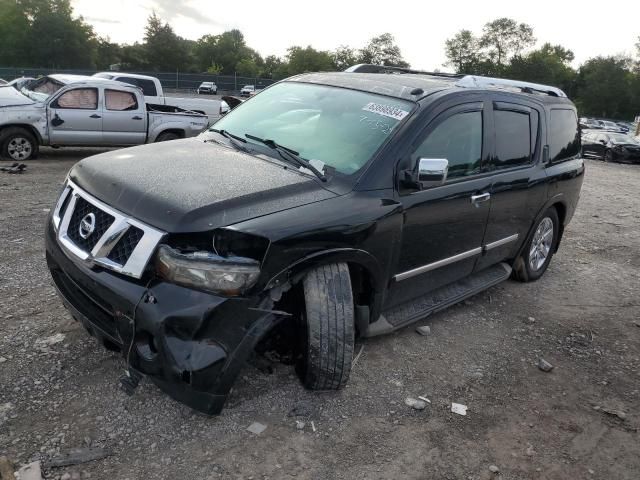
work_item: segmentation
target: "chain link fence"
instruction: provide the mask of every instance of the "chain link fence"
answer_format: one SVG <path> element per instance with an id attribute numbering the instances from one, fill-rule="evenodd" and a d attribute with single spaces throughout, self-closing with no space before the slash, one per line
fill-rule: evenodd
<path id="1" fill-rule="evenodd" d="M 214 82 L 218 88 L 218 93 L 236 93 L 246 85 L 255 85 L 257 89 L 261 89 L 277 81 L 271 78 L 249 77 L 235 75 L 229 75 L 198 74 L 179 72 L 160 72 L 128 71 L 126 72 L 152 76 L 159 78 L 164 90 L 180 92 L 195 92 L 202 82 Z M 42 68 L 24 68 L 0 67 L 0 78 L 8 81 L 20 77 L 38 77 L 50 74 L 63 74 L 92 75 L 98 71 L 94 70 L 66 70 Z"/>

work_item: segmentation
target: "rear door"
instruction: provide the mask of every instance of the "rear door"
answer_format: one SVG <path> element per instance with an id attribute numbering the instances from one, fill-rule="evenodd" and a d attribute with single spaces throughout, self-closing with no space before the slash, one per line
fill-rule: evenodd
<path id="1" fill-rule="evenodd" d="M 483 243 L 484 249 L 483 256 L 479 258 L 475 268 L 480 270 L 508 258 L 512 258 L 526 236 L 540 207 L 546 201 L 547 187 L 546 176 L 542 162 L 544 143 L 541 138 L 546 138 L 544 127 L 544 109 L 537 104 L 518 97 L 503 97 L 493 94 L 491 105 L 491 119 L 494 137 L 493 150 L 486 169 L 491 172 L 490 211 Z"/>
<path id="2" fill-rule="evenodd" d="M 103 120 L 103 135 L 104 143 L 110 145 L 133 145 L 145 143 L 146 137 L 146 127 L 147 117 L 144 103 L 134 92 L 116 88 L 104 88 L 104 95 Z"/>
<path id="3" fill-rule="evenodd" d="M 90 87 L 78 87 L 63 92 L 52 99 L 48 108 L 48 118 L 50 145 L 100 145 L 102 141 L 102 105 L 100 101 L 98 88 Z"/>

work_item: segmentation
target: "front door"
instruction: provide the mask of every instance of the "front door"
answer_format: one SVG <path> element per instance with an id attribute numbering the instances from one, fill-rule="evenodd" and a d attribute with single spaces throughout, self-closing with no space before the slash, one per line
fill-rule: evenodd
<path id="1" fill-rule="evenodd" d="M 99 100 L 99 92 L 97 88 L 80 87 L 64 91 L 50 102 L 48 110 L 48 121 L 50 144 L 55 145 L 98 145 L 102 143 L 102 109 Z"/>
<path id="2" fill-rule="evenodd" d="M 488 153 L 491 140 L 485 127 L 487 123 L 484 101 L 456 105 L 447 109 L 431 120 L 410 154 L 400 162 L 400 171 L 415 164 L 419 158 L 448 159 L 449 170 L 446 182 L 442 185 L 421 190 L 399 186 L 399 197 L 404 209 L 404 218 L 401 246 L 395 274 L 392 280 L 387 308 L 403 303 L 438 287 L 460 279 L 472 273 L 476 262 L 482 252 L 482 242 L 489 211 L 489 193 L 492 179 L 483 174 L 483 165 Z"/>
<path id="3" fill-rule="evenodd" d="M 104 144 L 109 145 L 133 145 L 145 143 L 146 137 L 146 123 L 147 115 L 144 109 L 144 105 L 139 102 L 135 94 L 131 91 L 105 88 L 104 93 L 103 126 L 103 136 Z"/>

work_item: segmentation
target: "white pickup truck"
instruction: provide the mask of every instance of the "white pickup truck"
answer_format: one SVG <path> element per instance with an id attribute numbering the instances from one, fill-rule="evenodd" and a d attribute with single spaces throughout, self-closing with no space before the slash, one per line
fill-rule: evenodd
<path id="1" fill-rule="evenodd" d="M 208 115 L 210 123 L 212 123 L 228 112 L 229 108 L 225 102 L 215 99 L 204 99 L 196 97 L 168 97 L 164 95 L 163 88 L 159 79 L 155 77 L 145 75 L 119 72 L 100 72 L 93 75 L 95 77 L 106 79 L 114 80 L 134 85 L 142 89 L 147 102 L 157 104 L 170 105 Z"/>
<path id="2" fill-rule="evenodd" d="M 79 77 L 74 80 L 69 79 L 64 86 L 52 76 L 41 78 L 19 91 L 9 86 L 0 86 L 0 155 L 15 161 L 27 160 L 36 156 L 40 145 L 59 146 L 128 146 L 196 136 L 208 126 L 207 116 L 171 106 L 152 104 L 146 102 L 141 90 L 137 87 L 119 82 L 90 77 Z"/>

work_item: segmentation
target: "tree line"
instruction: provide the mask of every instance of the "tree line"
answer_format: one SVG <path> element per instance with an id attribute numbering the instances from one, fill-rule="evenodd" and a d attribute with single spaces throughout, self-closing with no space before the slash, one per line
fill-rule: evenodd
<path id="1" fill-rule="evenodd" d="M 357 63 L 370 63 L 392 66 L 409 67 L 391 34 L 385 33 L 374 37 L 361 48 L 341 46 L 331 51 L 317 50 L 310 46 L 291 46 L 284 57 L 273 55 L 263 57 L 246 43 L 243 33 L 235 29 L 216 35 L 205 35 L 196 40 L 185 39 L 176 34 L 171 25 L 154 13 L 148 17 L 142 41 L 129 45 L 118 44 L 96 34 L 91 26 L 81 17 L 75 17 L 69 0 L 0 0 L 0 65 L 10 67 L 38 67 L 68 69 L 107 69 L 116 64 L 121 70 L 231 74 L 249 77 L 264 77 L 278 79 L 308 71 L 339 71 Z M 500 18 L 485 24 L 478 34 L 466 29 L 459 31 L 445 42 L 446 65 L 458 73 L 497 76 L 553 85 L 562 88 L 574 100 L 582 114 L 611 118 L 631 119 L 640 113 L 640 37 L 636 45 L 637 59 L 621 56 L 600 56 L 589 59 L 577 68 L 573 68 L 574 53 L 567 47 L 545 43 L 535 49 L 536 40 L 532 26 L 507 18 Z"/>
<path id="2" fill-rule="evenodd" d="M 445 42 L 446 65 L 460 73 L 502 77 L 551 85 L 559 87 L 575 102 L 581 115 L 631 120 L 640 113 L 640 36 L 635 46 L 636 59 L 622 55 L 610 56 L 597 56 L 589 59 L 577 68 L 573 68 L 574 52 L 562 46 L 545 43 L 540 48 L 534 48 L 536 41 L 532 26 L 507 18 L 499 18 L 484 25 L 481 33 L 476 34 L 466 29 L 461 30 Z"/>
<path id="3" fill-rule="evenodd" d="M 15 67 L 41 67 L 67 69 L 82 68 L 106 69 L 115 64 L 122 69 L 152 71 L 178 71 L 195 73 L 230 74 L 252 77 L 282 78 L 308 71 L 342 70 L 356 63 L 374 63 L 388 65 L 408 66 L 391 34 L 387 33 L 374 37 L 360 49 L 342 46 L 333 51 L 316 50 L 310 46 L 291 46 L 284 57 L 270 55 L 263 58 L 258 52 L 247 45 L 242 33 L 235 28 L 218 35 L 205 35 L 197 40 L 185 39 L 176 34 L 171 25 L 155 14 L 150 15 L 145 26 L 143 41 L 128 45 L 121 45 L 95 34 L 93 28 L 80 17 L 74 17 L 70 0 L 0 0 L 0 65 Z"/>

